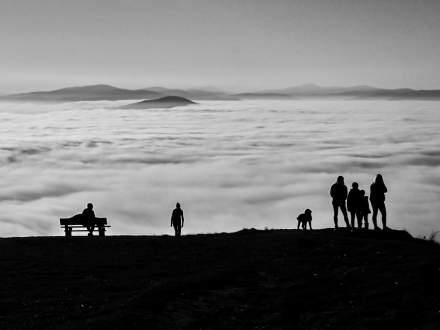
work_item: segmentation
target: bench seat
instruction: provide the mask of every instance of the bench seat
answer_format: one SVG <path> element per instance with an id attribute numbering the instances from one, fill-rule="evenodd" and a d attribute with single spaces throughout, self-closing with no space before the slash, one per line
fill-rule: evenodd
<path id="1" fill-rule="evenodd" d="M 76 216 L 69 218 L 60 218 L 60 224 L 61 228 L 64 228 L 66 238 L 67 237 L 71 237 L 73 232 L 88 232 L 89 230 L 83 225 L 83 221 L 81 221 L 81 217 Z M 93 231 L 97 231 L 99 234 L 99 236 L 105 236 L 106 228 L 110 228 L 111 226 L 107 224 L 107 218 L 95 218 L 94 222 L 95 226 Z"/>

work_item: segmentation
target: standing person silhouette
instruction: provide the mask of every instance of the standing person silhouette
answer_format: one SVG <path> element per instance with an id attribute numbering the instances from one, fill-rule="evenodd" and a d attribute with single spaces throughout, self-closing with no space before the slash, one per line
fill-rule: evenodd
<path id="1" fill-rule="evenodd" d="M 365 229 L 369 229 L 368 214 L 371 213 L 369 205 L 369 201 L 368 196 L 365 196 L 365 192 L 364 190 L 360 190 L 361 200 L 361 216 L 364 220 L 365 225 Z"/>
<path id="2" fill-rule="evenodd" d="M 380 229 L 377 225 L 377 216 L 379 210 L 381 212 L 382 218 L 383 230 L 388 229 L 386 221 L 385 193 L 387 193 L 387 188 L 385 185 L 381 174 L 377 174 L 375 181 L 371 184 L 370 189 L 370 200 L 372 207 L 373 211 L 372 220 L 374 229 Z"/>
<path id="3" fill-rule="evenodd" d="M 347 199 L 347 208 L 350 213 L 351 219 L 351 226 L 353 230 L 355 227 L 355 218 L 357 219 L 358 227 L 360 230 L 362 227 L 362 223 L 361 204 L 362 202 L 358 183 L 353 181 L 352 185 L 352 189 L 349 191 Z"/>
<path id="4" fill-rule="evenodd" d="M 337 178 L 337 182 L 332 185 L 330 190 L 330 194 L 332 198 L 332 202 L 334 213 L 334 219 L 335 229 L 338 229 L 338 209 L 340 208 L 343 214 L 347 229 L 351 227 L 350 226 L 348 219 L 346 207 L 347 192 L 347 188 L 344 183 L 344 179 L 342 175 Z"/>
<path id="5" fill-rule="evenodd" d="M 181 236 L 181 228 L 182 230 L 184 224 L 184 220 L 183 211 L 180 206 L 180 203 L 176 203 L 176 208 L 173 210 L 171 218 L 171 226 L 174 227 L 175 232 L 175 236 L 177 237 Z"/>

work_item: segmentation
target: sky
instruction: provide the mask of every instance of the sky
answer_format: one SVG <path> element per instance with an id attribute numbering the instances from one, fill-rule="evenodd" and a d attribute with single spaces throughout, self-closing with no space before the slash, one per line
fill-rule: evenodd
<path id="1" fill-rule="evenodd" d="M 123 87 L 140 88 L 151 86 L 184 87 L 214 87 L 232 90 L 239 90 L 275 88 L 307 83 L 326 85 L 348 85 L 365 84 L 388 88 L 405 87 L 424 89 L 440 88 L 440 18 L 440 0 L 321 0 L 275 0 L 271 1 L 255 0 L 163 0 L 159 1 L 143 0 L 0 0 L 0 93 L 56 88 L 74 85 L 107 83 Z"/>

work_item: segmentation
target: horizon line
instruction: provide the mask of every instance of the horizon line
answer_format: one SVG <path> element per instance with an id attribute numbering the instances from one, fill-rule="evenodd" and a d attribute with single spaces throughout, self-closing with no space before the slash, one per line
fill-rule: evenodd
<path id="1" fill-rule="evenodd" d="M 285 89 L 302 87 L 319 88 L 367 88 L 387 90 L 406 90 L 404 89 L 415 91 L 440 91 L 440 86 L 437 88 L 422 88 L 400 87 L 383 87 L 375 85 L 363 84 L 362 83 L 349 85 L 329 85 L 312 83 L 290 84 L 280 87 L 254 88 L 230 88 L 214 86 L 198 86 L 176 87 L 165 87 L 166 85 L 157 84 L 146 87 L 122 87 L 123 85 L 112 84 L 100 82 L 102 83 L 97 83 L 64 85 L 64 87 L 58 87 L 43 89 L 36 89 L 8 92 L 2 92 L 0 89 L 0 95 L 5 96 L 17 94 L 22 94 L 44 92 L 52 92 L 72 88 L 98 87 L 98 86 L 129 90 L 145 90 L 161 88 L 167 89 L 186 90 L 199 90 L 237 94 L 246 93 L 263 93 L 280 91 Z"/>

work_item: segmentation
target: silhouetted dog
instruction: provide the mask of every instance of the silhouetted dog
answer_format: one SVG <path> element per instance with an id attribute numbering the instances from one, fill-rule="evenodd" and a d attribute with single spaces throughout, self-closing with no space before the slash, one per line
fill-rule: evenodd
<path id="1" fill-rule="evenodd" d="M 312 214 L 311 216 L 312 211 L 310 209 L 306 209 L 304 213 L 301 214 L 297 217 L 298 223 L 297 229 L 300 229 L 300 225 L 304 231 L 305 230 L 307 229 L 307 222 L 309 225 L 310 230 L 312 230 L 311 222 L 312 220 Z"/>

